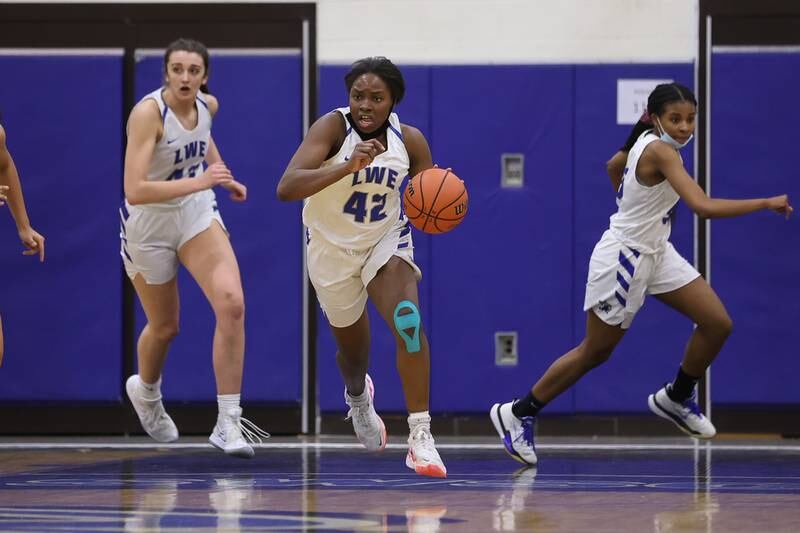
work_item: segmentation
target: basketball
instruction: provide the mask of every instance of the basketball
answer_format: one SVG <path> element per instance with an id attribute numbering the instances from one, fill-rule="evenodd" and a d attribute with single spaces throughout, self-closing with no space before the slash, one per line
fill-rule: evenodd
<path id="1" fill-rule="evenodd" d="M 468 195 L 463 181 L 449 169 L 431 168 L 421 172 L 410 179 L 403 194 L 403 205 L 405 213 L 410 222 L 416 229 L 431 234 L 445 233 L 453 229 L 462 221 L 466 214 L 468 206 Z"/>

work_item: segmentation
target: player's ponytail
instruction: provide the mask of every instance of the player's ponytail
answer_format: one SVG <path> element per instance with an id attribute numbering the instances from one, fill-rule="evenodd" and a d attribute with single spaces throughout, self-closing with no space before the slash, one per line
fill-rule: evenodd
<path id="1" fill-rule="evenodd" d="M 646 110 L 642 116 L 632 129 L 625 143 L 620 150 L 628 153 L 643 132 L 653 127 L 651 119 L 652 114 L 661 115 L 666 105 L 673 102 L 680 101 L 688 101 L 697 106 L 697 102 L 695 97 L 691 90 L 684 86 L 677 83 L 659 84 L 649 95 Z"/>
<path id="2" fill-rule="evenodd" d="M 625 143 L 620 149 L 621 151 L 628 152 L 642 133 L 647 130 L 652 128 L 652 124 L 648 110 L 645 110 L 640 118 L 631 131 Z"/>

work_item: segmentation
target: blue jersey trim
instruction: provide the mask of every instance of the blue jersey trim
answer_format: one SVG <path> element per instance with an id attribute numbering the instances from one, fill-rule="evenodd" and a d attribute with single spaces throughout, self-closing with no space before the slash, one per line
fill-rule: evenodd
<path id="1" fill-rule="evenodd" d="M 389 127 L 389 129 L 395 133 L 400 139 L 400 140 L 404 140 L 403 139 L 402 133 L 395 128 L 390 124 Z"/>

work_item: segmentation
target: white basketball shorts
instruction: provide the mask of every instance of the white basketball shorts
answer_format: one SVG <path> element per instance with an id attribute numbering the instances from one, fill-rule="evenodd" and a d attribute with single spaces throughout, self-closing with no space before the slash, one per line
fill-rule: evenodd
<path id="1" fill-rule="evenodd" d="M 224 230 L 225 227 L 217 207 L 217 203 L 213 191 L 207 190 L 192 194 L 181 206 L 143 205 L 129 205 L 126 201 L 120 209 L 121 229 L 121 255 L 129 278 L 133 280 L 137 273 L 142 275 L 147 283 L 153 285 L 166 283 L 176 276 L 179 264 L 178 251 L 182 245 L 203 231 L 209 228 L 213 220 L 217 220 Z"/>
<path id="2" fill-rule="evenodd" d="M 422 275 L 420 270 L 413 260 L 413 244 L 410 225 L 401 219 L 380 241 L 371 248 L 363 250 L 354 250 L 340 247 L 323 239 L 312 230 L 308 230 L 307 259 L 309 276 L 315 290 L 322 309 L 331 325 L 340 328 L 350 326 L 358 320 L 364 309 L 368 296 L 366 287 L 375 276 L 380 268 L 386 264 L 392 256 L 398 256 L 411 266 L 415 273 L 416 280 L 420 280 Z"/>
<path id="3" fill-rule="evenodd" d="M 624 329 L 628 329 L 636 314 L 643 305 L 646 295 L 662 294 L 681 288 L 700 276 L 696 269 L 677 252 L 669 241 L 659 252 L 652 254 L 644 254 L 620 242 L 607 230 L 595 247 L 591 257 L 585 295 L 584 310 L 592 309 L 599 318 L 610 325 L 619 325 Z"/>

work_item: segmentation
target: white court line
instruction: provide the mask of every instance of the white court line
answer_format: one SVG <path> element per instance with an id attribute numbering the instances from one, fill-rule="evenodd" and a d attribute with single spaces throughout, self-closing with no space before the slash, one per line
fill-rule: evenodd
<path id="1" fill-rule="evenodd" d="M 588 444 L 537 444 L 537 450 L 590 450 L 635 451 L 643 450 L 660 451 L 687 451 L 706 446 L 713 451 L 775 451 L 800 452 L 800 445 L 731 445 L 704 443 L 699 444 Z M 0 450 L 66 449 L 75 449 L 164 450 L 213 449 L 209 443 L 170 443 L 162 444 L 140 443 L 110 443 L 88 442 L 61 443 L 31 442 L 29 443 L 0 443 Z M 321 450 L 348 449 L 362 449 L 363 445 L 355 443 L 263 443 L 253 445 L 254 448 L 265 449 L 298 449 Z M 437 444 L 437 449 L 464 450 L 493 450 L 502 449 L 502 445 L 498 444 Z M 400 444 L 387 444 L 386 448 L 406 450 L 408 445 Z"/>

